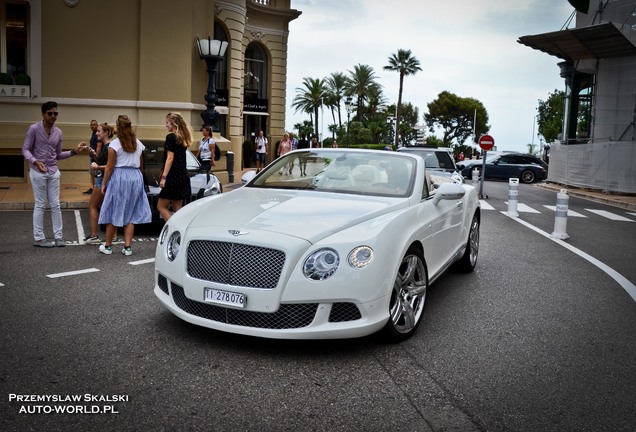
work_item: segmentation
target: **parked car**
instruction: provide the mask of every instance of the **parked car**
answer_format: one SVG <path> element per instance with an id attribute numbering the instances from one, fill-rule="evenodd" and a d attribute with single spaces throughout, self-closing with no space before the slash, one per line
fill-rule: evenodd
<path id="1" fill-rule="evenodd" d="M 175 214 L 161 231 L 155 253 L 154 294 L 166 308 L 181 319 L 197 325 L 228 332 L 262 337 L 288 339 L 322 339 L 359 337 L 382 331 L 392 340 L 404 340 L 415 332 L 422 319 L 428 286 L 452 264 L 460 271 L 471 272 L 476 265 L 479 247 L 480 205 L 475 189 L 469 185 L 444 181 L 436 188 L 430 182 L 421 157 L 407 153 L 352 149 L 325 148 L 293 151 L 277 159 L 241 188 L 190 204 Z M 278 173 L 282 168 L 299 158 L 307 162 L 306 175 Z"/>
<path id="2" fill-rule="evenodd" d="M 157 209 L 158 194 L 162 190 L 159 186 L 160 176 L 163 161 L 164 145 L 164 141 L 156 140 L 142 140 L 145 147 L 144 156 L 144 168 L 143 172 L 146 191 L 150 204 L 153 222 L 162 220 Z M 186 161 L 188 174 L 190 177 L 192 196 L 185 202 L 188 203 L 201 198 L 222 193 L 222 185 L 215 175 L 203 169 L 195 156 L 187 148 L 186 153 Z"/>
<path id="3" fill-rule="evenodd" d="M 420 155 L 425 161 L 426 168 L 429 173 L 434 171 L 438 173 L 445 173 L 458 183 L 463 183 L 463 178 L 455 164 L 451 149 L 420 146 L 405 146 L 398 148 L 397 152 L 403 152 Z"/>
<path id="4" fill-rule="evenodd" d="M 528 155 L 508 153 L 504 154 L 491 156 L 486 158 L 486 174 L 485 178 L 500 179 L 519 178 L 522 183 L 532 183 L 547 179 L 547 169 L 538 163 L 530 162 Z M 483 160 L 471 160 L 459 163 L 458 168 L 464 178 L 471 178 L 473 169 L 477 169 L 481 173 L 483 164 Z"/>

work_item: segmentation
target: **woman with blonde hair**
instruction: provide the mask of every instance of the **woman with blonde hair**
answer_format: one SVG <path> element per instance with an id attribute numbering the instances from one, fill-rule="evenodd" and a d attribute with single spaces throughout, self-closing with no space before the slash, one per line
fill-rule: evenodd
<path id="1" fill-rule="evenodd" d="M 109 145 L 114 135 L 114 128 L 107 123 L 100 123 L 96 130 L 96 136 L 99 143 L 98 148 L 98 153 L 89 147 L 89 151 L 94 160 L 91 164 L 91 168 L 95 174 L 95 183 L 90 197 L 89 208 L 89 215 L 91 230 L 90 235 L 85 238 L 84 242 L 88 244 L 99 244 L 101 243 L 97 235 L 99 212 L 100 206 L 104 197 L 102 190 L 103 177 L 104 171 L 107 165 Z"/>
<path id="2" fill-rule="evenodd" d="M 184 200 L 191 196 L 191 188 L 186 166 L 186 150 L 192 143 L 192 135 L 188 126 L 182 116 L 178 113 L 169 113 L 166 117 L 165 125 L 169 133 L 166 137 L 165 144 L 163 164 L 160 183 L 161 191 L 158 196 L 158 200 L 157 209 L 163 219 L 167 222 L 174 212 L 178 211 L 183 205 Z"/>
<path id="3" fill-rule="evenodd" d="M 100 245 L 99 251 L 108 255 L 112 254 L 112 241 L 116 231 L 116 227 L 124 226 L 124 247 L 121 252 L 127 256 L 132 255 L 131 243 L 134 233 L 134 225 L 151 222 L 151 210 L 145 193 L 143 177 L 140 169 L 142 165 L 142 154 L 145 147 L 136 137 L 130 118 L 126 115 L 121 115 L 117 117 L 116 127 L 118 138 L 110 142 L 108 150 L 108 158 L 102 183 L 104 198 L 99 217 L 99 224 L 107 224 L 105 244 Z"/>

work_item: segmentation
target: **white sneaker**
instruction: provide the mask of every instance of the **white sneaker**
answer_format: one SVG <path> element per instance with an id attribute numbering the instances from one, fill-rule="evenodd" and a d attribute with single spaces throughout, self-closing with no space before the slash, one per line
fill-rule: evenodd
<path id="1" fill-rule="evenodd" d="M 132 254 L 132 248 L 129 246 L 127 247 L 122 248 L 121 252 L 126 256 L 131 256 Z"/>
<path id="2" fill-rule="evenodd" d="M 108 255 L 112 254 L 112 246 L 106 246 L 105 244 L 101 244 L 99 247 L 99 251 L 104 254 Z"/>

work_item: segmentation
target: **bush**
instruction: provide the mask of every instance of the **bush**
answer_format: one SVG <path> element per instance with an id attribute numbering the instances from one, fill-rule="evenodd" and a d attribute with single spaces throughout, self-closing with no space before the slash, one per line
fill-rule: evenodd
<path id="1" fill-rule="evenodd" d="M 31 82 L 31 81 L 30 77 L 26 74 L 23 73 L 16 76 L 16 85 L 30 86 Z"/>
<path id="2" fill-rule="evenodd" d="M 12 85 L 13 83 L 13 81 L 10 75 L 6 73 L 0 73 L 0 85 Z"/>

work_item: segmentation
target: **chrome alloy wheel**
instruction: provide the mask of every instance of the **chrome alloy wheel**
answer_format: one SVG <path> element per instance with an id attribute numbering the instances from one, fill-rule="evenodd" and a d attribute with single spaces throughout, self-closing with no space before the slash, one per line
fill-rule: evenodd
<path id="1" fill-rule="evenodd" d="M 424 307 L 428 283 L 426 267 L 421 252 L 415 248 L 411 247 L 403 258 L 397 273 L 394 284 L 389 307 L 390 318 L 386 328 L 390 338 L 394 340 L 403 340 L 412 336 L 420 322 Z"/>
<path id="2" fill-rule="evenodd" d="M 475 216 L 472 221 L 468 239 L 469 247 L 469 259 L 470 267 L 473 268 L 476 266 L 479 250 L 479 219 Z"/>

